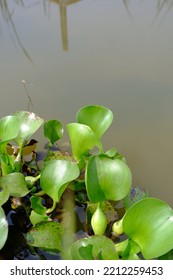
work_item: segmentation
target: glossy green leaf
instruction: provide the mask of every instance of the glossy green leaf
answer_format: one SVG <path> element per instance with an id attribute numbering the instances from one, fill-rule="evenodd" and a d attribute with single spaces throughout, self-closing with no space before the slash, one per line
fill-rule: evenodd
<path id="1" fill-rule="evenodd" d="M 83 156 L 88 156 L 91 149 L 95 147 L 96 145 L 102 152 L 102 147 L 101 143 L 98 138 L 94 131 L 89 127 L 83 124 L 73 123 L 71 123 L 67 125 L 67 130 L 70 138 L 72 149 L 73 156 L 77 162 L 81 160 Z"/>
<path id="2" fill-rule="evenodd" d="M 84 238 L 80 239 L 72 244 L 69 251 L 70 259 L 75 260 L 116 260 L 118 259 L 118 255 L 115 248 L 114 243 L 108 238 L 104 236 L 99 236 L 95 235 L 97 236 L 92 236 L 88 238 Z"/>
<path id="3" fill-rule="evenodd" d="M 0 119 L 0 138 L 2 142 L 7 141 L 9 141 L 13 139 L 18 135 L 19 131 L 19 121 L 17 117 L 13 116 L 7 116 Z"/>
<path id="4" fill-rule="evenodd" d="M 154 198 L 146 198 L 139 201 L 129 208 L 125 215 L 123 219 L 123 227 L 124 231 L 128 236 L 131 239 L 138 244 L 145 259 L 150 259 L 156 258 L 164 254 L 173 249 L 173 211 L 169 205 L 162 201 L 158 199 Z"/>
<path id="5" fill-rule="evenodd" d="M 63 228 L 61 224 L 57 222 L 43 222 L 36 224 L 26 235 L 26 237 L 28 245 L 35 247 L 38 247 L 47 250 L 54 250 L 52 251 L 59 250 L 57 251 L 61 250 L 61 245 L 63 232 Z"/>
<path id="6" fill-rule="evenodd" d="M 80 173 L 77 164 L 71 162 L 66 160 L 51 160 L 47 162 L 46 163 L 41 172 L 41 176 L 40 183 L 41 187 L 45 192 L 48 195 L 56 202 L 58 202 L 61 196 L 65 189 L 71 181 L 75 180 L 79 175 Z"/>
<path id="7" fill-rule="evenodd" d="M 22 146 L 29 141 L 32 136 L 39 128 L 43 123 L 43 119 L 39 117 L 34 113 L 26 111 L 19 111 L 14 114 L 14 115 L 19 121 L 19 133 L 17 137 L 15 139 L 16 143 L 21 147 Z"/>
<path id="8" fill-rule="evenodd" d="M 113 115 L 111 110 L 103 106 L 95 105 L 92 105 L 81 108 L 77 113 L 76 118 L 78 122 L 84 124 L 88 126 L 95 132 L 99 139 L 100 138 L 101 138 L 104 133 L 108 128 L 112 122 L 113 118 Z"/>
<path id="9" fill-rule="evenodd" d="M 0 119 L 0 152 L 2 153 L 6 153 L 6 144 L 17 136 L 19 132 L 19 123 L 18 119 L 14 116 L 7 116 Z"/>
<path id="10" fill-rule="evenodd" d="M 112 200 L 117 201 L 123 199 L 127 195 L 130 190 L 132 182 L 132 177 L 131 172 L 128 166 L 124 162 L 119 159 L 112 159 L 106 156 L 99 155 L 101 156 L 93 156 L 88 162 L 85 175 L 85 179 L 87 191 L 90 201 L 95 203 L 96 202 L 107 200 Z"/>
<path id="11" fill-rule="evenodd" d="M 17 197 L 22 197 L 28 194 L 29 192 L 29 191 L 26 185 L 25 178 L 23 174 L 18 172 L 14 172 L 16 173 L 11 173 L 2 177 L 0 177 L 0 186 L 3 188 L 8 188 L 9 194 L 9 195 Z"/>
<path id="12" fill-rule="evenodd" d="M 7 240 L 8 232 L 8 223 L 3 209 L 0 206 L 0 250 L 2 249 L 5 244 L 6 240 Z"/>
<path id="13" fill-rule="evenodd" d="M 44 123 L 44 136 L 48 138 L 52 144 L 53 144 L 58 140 L 62 138 L 63 134 L 63 129 L 62 125 L 59 121 L 55 120 L 50 120 Z"/>

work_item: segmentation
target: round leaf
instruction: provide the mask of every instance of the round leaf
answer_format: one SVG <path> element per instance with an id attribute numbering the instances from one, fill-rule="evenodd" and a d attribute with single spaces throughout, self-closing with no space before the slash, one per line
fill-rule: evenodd
<path id="1" fill-rule="evenodd" d="M 0 206 L 0 249 L 2 249 L 7 239 L 8 233 L 8 222 L 7 222 L 5 214 L 3 209 Z"/>
<path id="2" fill-rule="evenodd" d="M 3 144 L 8 142 L 16 137 L 18 137 L 17 136 L 19 132 L 19 122 L 17 118 L 18 117 L 12 116 L 7 116 L 0 119 L 0 145 L 4 145 Z"/>
<path id="3" fill-rule="evenodd" d="M 60 122 L 56 120 L 50 120 L 46 122 L 45 121 L 44 128 L 44 133 L 45 137 L 47 137 L 50 141 L 53 144 L 63 136 L 63 128 Z"/>
<path id="4" fill-rule="evenodd" d="M 83 238 L 73 243 L 70 248 L 70 258 L 73 260 L 116 260 L 118 259 L 118 255 L 115 248 L 114 244 L 111 240 L 104 236 L 94 236 L 87 238 Z"/>
<path id="5" fill-rule="evenodd" d="M 60 223 L 56 222 L 42 222 L 40 223 L 35 225 L 35 227 L 31 228 L 31 230 L 26 234 L 27 243 L 31 246 L 42 248 L 46 250 L 61 250 L 61 243 L 63 231 L 62 225 Z"/>
<path id="6" fill-rule="evenodd" d="M 34 113 L 26 111 L 19 111 L 15 113 L 14 116 L 18 118 L 19 122 L 19 134 L 15 139 L 16 143 L 20 146 L 22 146 L 27 142 L 29 141 L 31 137 L 38 129 L 43 123 L 43 119 L 39 117 Z"/>
<path id="7" fill-rule="evenodd" d="M 47 194 L 56 202 L 58 202 L 61 196 L 68 184 L 70 182 L 74 180 L 78 177 L 80 173 L 77 164 L 71 162 L 66 160 L 49 160 L 45 165 L 41 172 L 41 176 L 40 181 L 41 187 L 45 192 Z"/>
<path id="8" fill-rule="evenodd" d="M 154 198 L 146 198 L 139 201 L 128 209 L 123 219 L 123 228 L 125 233 L 134 241 L 138 244 L 145 259 L 149 259 L 156 258 L 170 251 L 173 247 L 173 210 L 164 202 L 158 199 Z"/>
<path id="9" fill-rule="evenodd" d="M 70 139 L 72 148 L 73 156 L 76 159 L 74 160 L 80 161 L 83 156 L 88 156 L 91 149 L 96 146 L 101 150 L 102 150 L 102 146 L 97 136 L 93 130 L 91 130 L 91 128 L 85 125 L 76 123 L 71 123 L 67 125 L 67 129 Z"/>
<path id="10" fill-rule="evenodd" d="M 127 164 L 119 159 L 111 159 L 106 156 L 100 156 L 95 156 L 90 159 L 87 165 L 85 176 L 86 185 L 87 191 L 90 201 L 94 203 L 97 202 L 107 200 L 112 200 L 117 201 L 123 199 L 127 195 L 130 190 L 132 182 L 132 177 L 131 172 Z"/>
<path id="11" fill-rule="evenodd" d="M 91 105 L 81 108 L 77 113 L 76 118 L 78 122 L 84 124 L 88 126 L 95 132 L 99 139 L 100 138 L 103 134 L 108 128 L 112 122 L 113 118 L 113 115 L 111 110 L 103 106 L 95 105 Z"/>
<path id="12" fill-rule="evenodd" d="M 26 185 L 25 178 L 23 174 L 18 172 L 14 172 L 16 173 L 11 173 L 2 177 L 0 177 L 0 184 L 2 188 L 8 188 L 9 195 L 17 197 L 22 197 L 28 194 L 29 192 L 29 191 Z"/>

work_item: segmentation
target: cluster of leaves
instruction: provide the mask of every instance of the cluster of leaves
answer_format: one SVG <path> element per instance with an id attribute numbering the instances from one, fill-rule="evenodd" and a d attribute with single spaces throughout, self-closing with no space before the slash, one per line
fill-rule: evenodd
<path id="1" fill-rule="evenodd" d="M 0 250 L 5 245 L 8 234 L 8 222 L 3 207 L 12 197 L 17 199 L 28 196 L 30 202 L 27 212 L 31 225 L 26 235 L 27 245 L 35 247 L 62 252 L 60 257 L 68 259 L 140 259 L 140 257 L 147 259 L 159 258 L 173 249 L 173 210 L 164 202 L 155 198 L 148 197 L 147 193 L 140 189 L 132 187 L 132 175 L 124 157 L 113 148 L 105 152 L 101 142 L 101 138 L 112 122 L 113 116 L 111 110 L 102 106 L 92 105 L 81 108 L 76 114 L 76 123 L 69 123 L 66 127 L 70 139 L 72 154 L 64 154 L 60 152 L 52 156 L 50 148 L 56 142 L 63 137 L 63 127 L 58 120 L 45 121 L 31 112 L 22 111 L 0 119 L 0 169 L 1 173 L 0 180 Z M 52 217 L 59 204 L 63 203 L 62 198 L 64 194 L 68 190 L 81 195 L 80 202 L 86 205 L 86 219 L 87 237 L 75 239 L 72 215 L 69 220 L 65 215 L 63 221 L 55 221 Z M 28 175 L 24 173 L 24 150 L 34 133 L 39 129 L 43 124 L 44 134 L 49 140 L 49 147 L 47 156 L 44 160 L 41 170 L 37 168 L 36 173 Z M 115 204 L 119 201 L 123 202 L 125 211 L 121 219 L 115 213 Z M 63 209 L 72 214 L 75 210 L 75 204 L 70 202 Z M 17 152 L 9 152 L 9 148 L 14 148 L 14 142 L 17 146 Z M 50 198 L 52 205 L 45 204 L 45 196 Z M 121 235 L 126 240 L 121 241 Z"/>

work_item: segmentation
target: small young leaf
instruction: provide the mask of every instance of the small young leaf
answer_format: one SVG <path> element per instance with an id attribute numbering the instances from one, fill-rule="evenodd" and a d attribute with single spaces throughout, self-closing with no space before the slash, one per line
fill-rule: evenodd
<path id="1" fill-rule="evenodd" d="M 101 143 L 96 134 L 89 126 L 82 124 L 75 123 L 71 123 L 67 125 L 67 130 L 70 138 L 72 149 L 73 156 L 77 162 L 81 160 L 83 156 L 87 156 L 89 155 L 89 151 L 96 146 L 102 151 L 102 147 Z"/>
<path id="2" fill-rule="evenodd" d="M 50 217 L 45 214 L 41 214 L 43 215 L 37 213 L 35 210 L 32 210 L 30 215 L 29 217 L 32 224 L 33 225 L 35 225 L 44 221 L 48 221 L 49 218 Z"/>
<path id="3" fill-rule="evenodd" d="M 50 120 L 44 123 L 44 136 L 48 138 L 50 140 L 51 144 L 53 144 L 58 140 L 62 138 L 63 134 L 63 129 L 62 125 L 59 121 L 55 120 Z"/>
<path id="4" fill-rule="evenodd" d="M 42 198 L 37 196 L 33 196 L 30 198 L 31 202 L 31 206 L 32 208 L 37 214 L 42 215 L 46 214 L 46 209 L 47 211 L 46 207 L 43 206 L 42 202 Z"/>
<path id="5" fill-rule="evenodd" d="M 113 118 L 113 115 L 111 110 L 103 106 L 95 105 L 90 105 L 80 109 L 77 113 L 76 118 L 78 122 L 84 124 L 88 126 L 95 132 L 99 139 L 101 138 L 104 133 L 108 128 L 112 122 Z"/>
<path id="6" fill-rule="evenodd" d="M 42 189 L 48 195 L 54 200 L 52 201 L 58 202 L 61 196 L 65 189 L 71 181 L 75 180 L 79 175 L 80 174 L 79 169 L 76 163 L 73 163 L 69 161 L 65 160 L 51 160 L 47 162 L 46 163 L 41 172 L 40 184 Z"/>

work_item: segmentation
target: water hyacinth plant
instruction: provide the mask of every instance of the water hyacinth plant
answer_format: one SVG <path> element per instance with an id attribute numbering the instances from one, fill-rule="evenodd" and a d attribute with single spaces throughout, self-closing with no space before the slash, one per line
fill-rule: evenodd
<path id="1" fill-rule="evenodd" d="M 144 190 L 132 187 L 132 175 L 129 167 L 125 159 L 115 148 L 105 151 L 101 141 L 102 137 L 113 121 L 113 114 L 109 108 L 97 105 L 91 105 L 81 108 L 76 115 L 76 122 L 67 124 L 66 127 L 71 145 L 71 153 L 58 149 L 58 142 L 63 136 L 64 129 L 60 121 L 56 120 L 45 121 L 31 112 L 23 111 L 4 117 L 0 120 L 0 242 L 0 251 L 5 247 L 8 240 L 8 218 L 10 211 L 18 213 L 25 213 L 25 222 L 26 226 L 24 237 L 27 247 L 35 255 L 38 247 L 46 251 L 57 252 L 60 259 L 110 259 L 114 260 L 121 259 L 148 259 L 171 258 L 173 246 L 173 211 L 169 205 L 159 199 L 150 197 Z M 33 135 L 42 125 L 43 134 L 49 141 L 47 152 L 41 160 L 41 168 L 38 163 L 39 159 L 38 154 L 31 142 Z M 29 161 L 25 159 L 24 150 L 29 147 L 32 156 Z M 117 207 L 117 202 L 121 202 L 122 208 L 121 215 Z M 57 146 L 54 151 L 51 146 Z M 77 223 L 77 219 L 83 221 Z M 79 235 L 82 230 L 83 235 Z"/>

